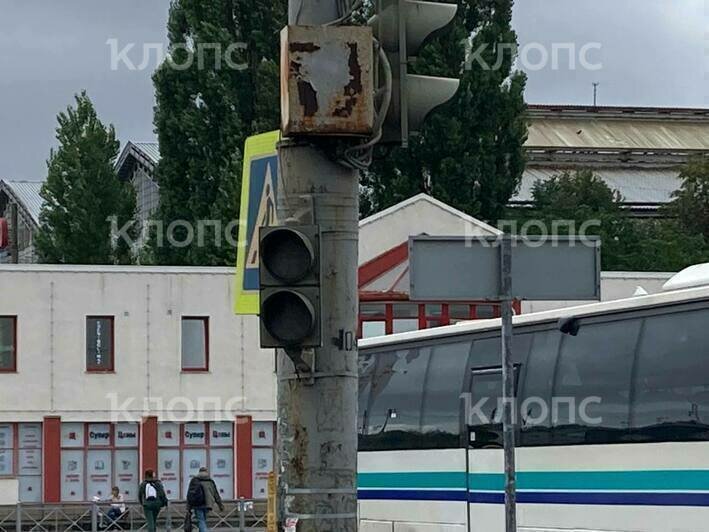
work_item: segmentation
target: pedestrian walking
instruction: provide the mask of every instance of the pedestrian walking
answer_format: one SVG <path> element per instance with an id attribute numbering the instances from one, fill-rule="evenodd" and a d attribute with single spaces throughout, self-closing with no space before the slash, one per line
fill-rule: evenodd
<path id="1" fill-rule="evenodd" d="M 155 476 L 153 470 L 149 469 L 145 471 L 144 479 L 139 488 L 139 502 L 143 507 L 146 520 L 146 524 L 148 532 L 156 532 L 157 522 L 159 514 L 162 508 L 167 506 L 167 498 L 162 484 Z"/>
<path id="2" fill-rule="evenodd" d="M 187 497 L 188 511 L 193 511 L 198 525 L 199 532 L 208 532 L 207 523 L 207 518 L 210 511 L 217 505 L 222 512 L 224 508 L 219 492 L 214 481 L 210 478 L 209 473 L 206 467 L 201 467 L 198 474 L 190 482 L 188 489 Z"/>

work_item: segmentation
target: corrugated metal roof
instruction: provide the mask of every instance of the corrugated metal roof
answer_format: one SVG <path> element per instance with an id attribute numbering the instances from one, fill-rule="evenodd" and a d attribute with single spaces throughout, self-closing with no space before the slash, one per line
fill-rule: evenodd
<path id="1" fill-rule="evenodd" d="M 680 187 L 681 183 L 678 172 L 673 170 L 615 169 L 598 169 L 593 172 L 606 182 L 611 188 L 620 192 L 624 199 L 624 204 L 641 204 L 658 205 L 670 202 L 672 193 Z M 559 169 L 549 168 L 529 168 L 524 172 L 519 193 L 513 197 L 511 201 L 525 203 L 532 201 L 532 188 L 536 181 L 545 181 L 561 172 Z"/>
<path id="2" fill-rule="evenodd" d="M 134 142 L 133 145 L 140 150 L 155 164 L 159 162 L 161 158 L 159 148 L 159 144 L 154 142 L 149 143 L 143 142 Z"/>
<path id="3" fill-rule="evenodd" d="M 617 119 L 613 118 L 578 117 L 562 118 L 538 117 L 531 120 L 526 148 L 566 148 L 622 150 L 664 150 L 685 151 L 692 150 L 709 151 L 709 121 L 705 120 L 690 121 Z"/>
<path id="4" fill-rule="evenodd" d="M 43 202 L 40 193 L 43 183 L 40 181 L 22 181 L 0 180 L 0 189 L 4 188 L 8 189 L 9 193 L 14 196 L 19 203 L 31 217 L 35 224 L 39 225 L 39 217 Z"/>

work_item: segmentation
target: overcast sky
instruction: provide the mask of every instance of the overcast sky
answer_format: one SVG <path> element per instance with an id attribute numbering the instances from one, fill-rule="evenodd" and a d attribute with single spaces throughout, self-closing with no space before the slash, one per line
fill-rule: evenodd
<path id="1" fill-rule="evenodd" d="M 70 103 L 74 93 L 87 88 L 103 121 L 115 124 L 121 141 L 149 141 L 155 139 L 152 122 L 153 90 L 150 77 L 155 65 L 154 55 L 146 69 L 131 69 L 123 60 L 112 70 L 110 39 L 120 48 L 136 43 L 126 56 L 132 64 L 141 65 L 145 43 L 164 43 L 169 0 L 0 0 L 0 178 L 40 180 L 46 176 L 46 160 L 54 141 L 56 114 Z M 517 0 L 514 21 L 529 78 L 527 100 L 531 103 L 562 103 L 585 104 L 592 103 L 592 82 L 599 82 L 599 104 L 709 108 L 709 0 Z M 569 62 L 567 52 L 562 52 L 556 69 L 551 59 L 553 47 L 573 46 L 576 50 L 575 69 Z M 545 52 L 550 56 L 545 67 L 541 62 Z M 588 51 L 584 61 L 580 51 L 586 46 Z"/>

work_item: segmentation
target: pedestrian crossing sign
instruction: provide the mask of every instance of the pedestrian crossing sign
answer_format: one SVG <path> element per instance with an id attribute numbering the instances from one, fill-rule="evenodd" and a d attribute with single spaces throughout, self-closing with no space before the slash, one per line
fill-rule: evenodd
<path id="1" fill-rule="evenodd" d="M 245 142 L 241 196 L 236 273 L 235 296 L 235 314 L 259 314 L 259 227 L 277 225 L 276 203 L 279 186 L 279 171 L 276 145 L 280 138 L 280 132 L 276 131 L 250 137 Z"/>

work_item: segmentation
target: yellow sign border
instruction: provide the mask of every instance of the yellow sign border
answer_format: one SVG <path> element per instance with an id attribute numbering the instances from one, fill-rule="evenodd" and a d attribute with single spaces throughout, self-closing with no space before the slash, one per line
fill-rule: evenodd
<path id="1" fill-rule="evenodd" d="M 243 163 L 241 198 L 240 202 L 240 219 L 248 221 L 249 198 L 252 160 L 275 155 L 277 151 L 276 145 L 280 140 L 280 131 L 274 131 L 254 136 L 248 138 L 245 143 Z M 248 244 L 248 222 L 239 224 L 238 242 L 235 281 L 235 293 L 234 310 L 235 314 L 248 315 L 259 314 L 259 291 L 243 290 L 246 261 L 246 255 Z"/>

